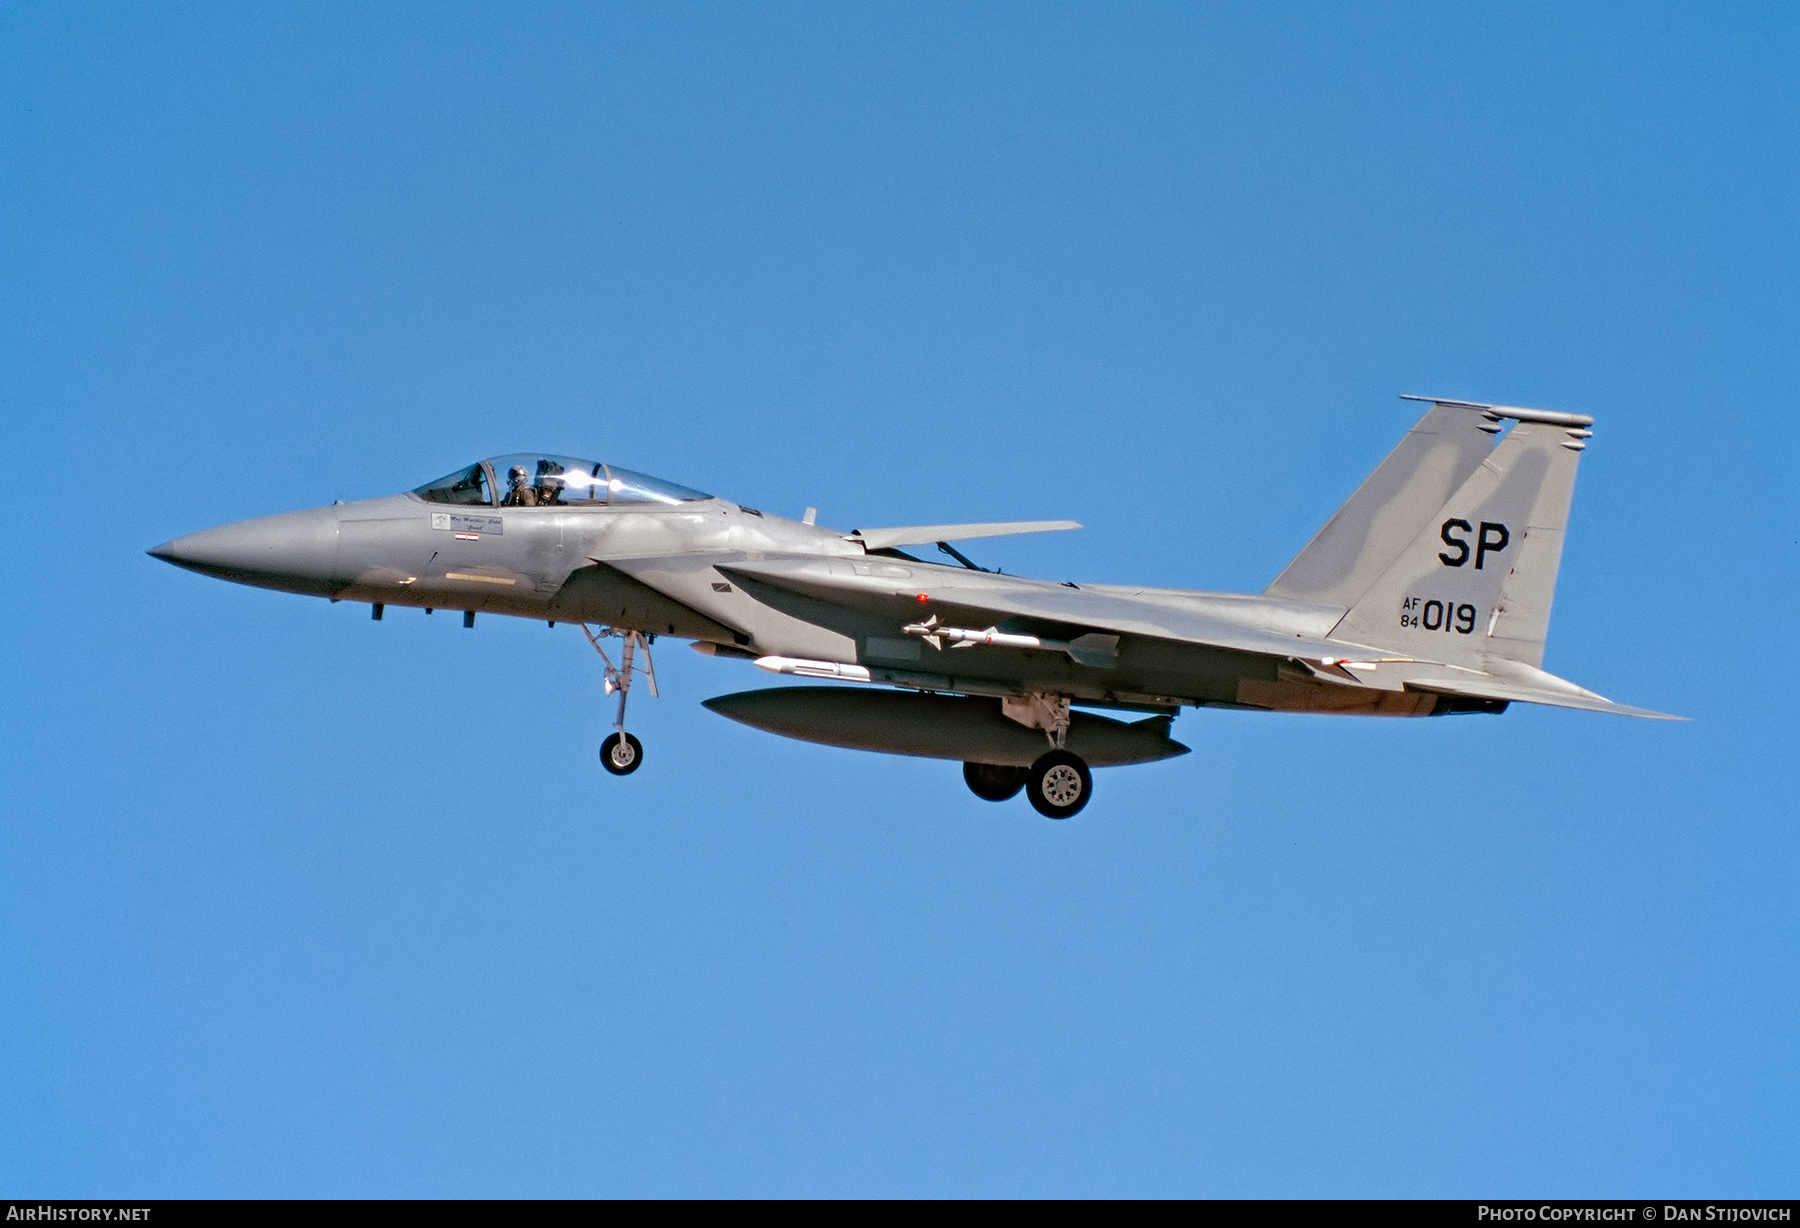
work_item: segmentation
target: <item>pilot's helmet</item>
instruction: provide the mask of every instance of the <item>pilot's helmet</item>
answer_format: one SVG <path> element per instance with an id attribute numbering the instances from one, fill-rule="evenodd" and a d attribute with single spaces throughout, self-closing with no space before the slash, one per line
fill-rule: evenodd
<path id="1" fill-rule="evenodd" d="M 515 484 L 521 483 L 527 480 L 528 474 L 524 466 L 520 465 L 515 465 L 509 471 L 509 479 Z"/>

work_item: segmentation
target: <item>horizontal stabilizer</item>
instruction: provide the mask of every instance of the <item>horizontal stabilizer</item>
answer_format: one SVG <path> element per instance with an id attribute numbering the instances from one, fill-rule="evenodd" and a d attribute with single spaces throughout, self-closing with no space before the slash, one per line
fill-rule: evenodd
<path id="1" fill-rule="evenodd" d="M 1495 666 L 1509 676 L 1458 670 L 1435 673 L 1415 667 L 1407 672 L 1406 683 L 1412 688 L 1470 697 L 1522 702 L 1650 719 L 1684 721 L 1685 717 L 1619 704 L 1564 679 L 1522 663 L 1498 662 Z"/>
<path id="2" fill-rule="evenodd" d="M 1078 529 L 1083 526 L 1072 520 L 948 524 L 856 530 L 846 536 L 851 540 L 860 542 L 869 550 L 989 537 Z"/>
<path id="3" fill-rule="evenodd" d="M 1656 720 L 1685 721 L 1687 717 L 1619 704 L 1598 696 L 1571 695 L 1503 685 L 1483 685 L 1457 689 L 1451 693 L 1473 697 L 1522 702 Z"/>

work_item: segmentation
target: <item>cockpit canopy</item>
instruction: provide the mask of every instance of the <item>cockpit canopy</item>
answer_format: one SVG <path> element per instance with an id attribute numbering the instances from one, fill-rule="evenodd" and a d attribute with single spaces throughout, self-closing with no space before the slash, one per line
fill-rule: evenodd
<path id="1" fill-rule="evenodd" d="M 597 462 L 568 457 L 537 454 L 514 454 L 487 459 L 416 489 L 415 493 L 429 502 L 462 505 L 501 506 L 586 506 L 672 504 L 708 499 L 710 495 L 643 474 Z"/>

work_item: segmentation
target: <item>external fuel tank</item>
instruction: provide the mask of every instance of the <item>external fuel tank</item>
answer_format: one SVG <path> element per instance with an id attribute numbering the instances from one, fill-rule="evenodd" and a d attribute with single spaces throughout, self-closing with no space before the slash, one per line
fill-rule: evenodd
<path id="1" fill-rule="evenodd" d="M 800 686 L 751 690 L 704 700 L 706 707 L 733 720 L 777 735 L 838 747 L 997 765 L 1027 767 L 1053 747 L 1046 734 L 1005 717 L 998 699 L 861 688 Z M 1064 747 L 1094 767 L 1141 763 L 1186 754 L 1189 748 L 1169 738 L 1170 716 L 1154 716 L 1131 723 L 1079 711 L 1072 712 Z"/>

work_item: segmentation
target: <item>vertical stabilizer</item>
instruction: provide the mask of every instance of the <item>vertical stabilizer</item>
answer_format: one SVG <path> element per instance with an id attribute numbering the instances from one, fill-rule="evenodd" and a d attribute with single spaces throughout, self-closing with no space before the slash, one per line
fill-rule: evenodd
<path id="1" fill-rule="evenodd" d="M 1353 605 L 1388 568 L 1436 510 L 1466 481 L 1493 448 L 1498 426 L 1476 408 L 1455 404 L 1435 404 L 1265 591 L 1268 596 L 1346 607 Z"/>
<path id="2" fill-rule="evenodd" d="M 1396 652 L 1412 658 L 1478 667 L 1486 660 L 1505 660 L 1540 666 L 1579 456 L 1590 433 L 1588 416 L 1481 405 L 1489 420 L 1516 419 L 1517 423 L 1460 487 L 1434 512 L 1334 630 L 1333 637 Z"/>

